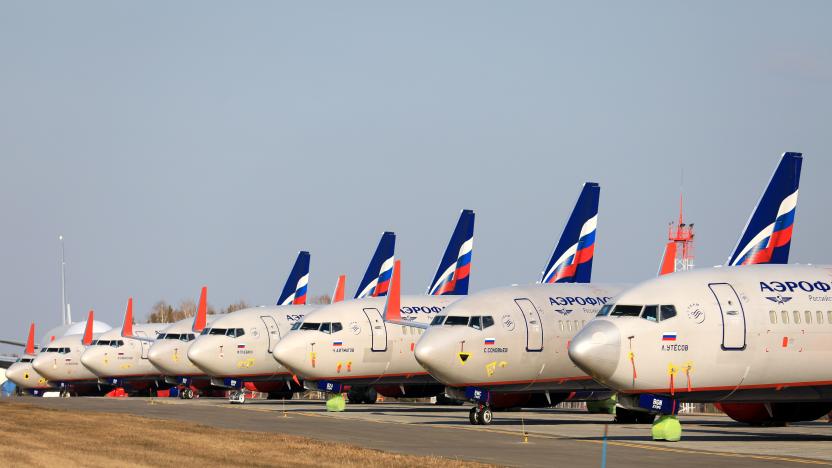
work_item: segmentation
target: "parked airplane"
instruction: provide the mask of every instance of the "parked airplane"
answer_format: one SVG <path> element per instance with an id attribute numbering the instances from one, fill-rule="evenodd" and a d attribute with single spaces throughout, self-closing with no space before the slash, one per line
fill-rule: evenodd
<path id="1" fill-rule="evenodd" d="M 47 346 L 39 351 L 32 363 L 33 368 L 55 386 L 60 389 L 62 394 L 76 394 L 89 391 L 94 391 L 99 388 L 98 377 L 80 363 L 80 357 L 86 346 L 90 345 L 94 339 L 110 329 L 109 325 L 94 320 L 94 312 L 90 310 L 86 323 L 80 323 L 74 324 L 67 329 L 67 334 L 54 340 Z"/>
<path id="2" fill-rule="evenodd" d="M 32 366 L 32 362 L 36 356 L 35 337 L 35 322 L 31 323 L 25 347 L 24 354 L 6 370 L 6 377 L 14 383 L 22 390 L 35 395 L 39 395 L 48 390 L 54 388 L 51 383 L 46 380 L 46 378 L 37 373 Z"/>
<path id="3" fill-rule="evenodd" d="M 597 198 L 591 202 L 582 202 L 588 190 L 586 185 L 553 256 L 542 277 L 543 284 L 483 291 L 450 306 L 421 339 L 416 348 L 416 359 L 438 379 L 449 386 L 449 394 L 477 401 L 478 405 L 470 414 L 471 424 L 487 424 L 492 417 L 489 407 L 504 404 L 527 404 L 522 398 L 533 399 L 532 395 L 509 397 L 506 392 L 546 391 L 546 399 L 537 403 L 554 404 L 566 398 L 596 398 L 605 394 L 576 395 L 572 392 L 600 391 L 604 388 L 566 358 L 570 340 L 610 299 L 621 291 L 621 286 L 590 284 L 545 284 L 555 261 L 568 246 L 579 245 L 574 250 L 580 252 L 580 241 L 586 237 L 582 227 L 591 222 L 594 240 L 594 220 L 597 213 Z M 788 152 L 781 159 L 780 163 L 742 236 L 734 257 L 739 258 L 751 250 L 744 247 L 755 238 L 753 246 L 761 243 L 756 234 L 771 224 L 784 225 L 784 219 L 793 219 L 801 157 Z M 616 419 L 622 422 L 652 421 L 652 416 L 625 408 L 617 408 Z M 592 265 L 590 257 L 586 264 L 586 282 Z M 789 248 L 781 242 L 778 249 Z M 660 273 L 669 273 L 664 267 Z M 582 204 L 594 209 L 581 208 Z"/>
<path id="4" fill-rule="evenodd" d="M 761 279 L 757 293 L 772 293 L 760 299 L 742 282 L 752 278 L 765 278 L 768 272 L 806 268 L 793 266 L 775 267 L 735 268 L 739 265 L 787 263 L 795 215 L 802 156 L 797 153 L 785 153 L 773 177 L 782 183 L 771 184 L 762 197 L 725 268 L 703 270 L 677 277 L 646 282 L 622 294 L 615 305 L 603 310 L 572 343 L 569 354 L 579 366 L 606 382 L 614 381 L 605 375 L 612 372 L 609 351 L 616 328 L 623 328 L 632 376 L 625 393 L 632 394 L 624 403 L 637 408 L 639 401 L 633 395 L 649 381 L 640 369 L 645 358 L 649 367 L 654 360 L 650 355 L 636 361 L 653 344 L 643 319 L 654 322 L 658 328 L 676 327 L 670 331 L 662 332 L 660 361 L 669 360 L 664 374 L 669 380 L 670 394 L 689 401 L 707 401 L 724 400 L 720 407 L 735 420 L 756 424 L 771 424 L 807 418 L 827 407 L 816 397 L 809 404 L 780 403 L 789 392 L 779 393 L 769 400 L 764 384 L 752 384 L 753 380 L 766 381 L 765 372 L 778 374 L 773 354 L 784 349 L 795 351 L 789 344 L 811 342 L 826 331 L 811 327 L 811 310 L 801 306 L 802 312 L 791 311 L 797 321 L 791 328 L 776 323 L 777 315 L 787 319 L 788 312 L 779 309 L 793 309 L 801 303 L 781 294 L 787 292 L 794 293 L 791 283 L 777 284 L 777 290 L 767 290 L 765 282 Z M 746 367 L 730 395 L 717 393 L 715 398 L 691 385 L 694 362 L 691 352 L 694 348 L 705 358 L 696 360 L 697 369 L 707 369 L 708 377 L 726 376 L 732 378 L 733 368 L 722 363 L 711 367 L 713 359 L 743 363 L 756 358 L 756 374 Z M 716 329 L 717 337 L 724 340 L 720 351 L 709 349 L 710 341 L 697 338 L 703 329 L 712 332 Z M 783 337 L 780 350 L 767 345 L 775 334 L 796 333 L 799 328 L 800 337 Z M 684 302 L 688 298 L 701 294 L 699 282 L 706 280 L 709 294 L 703 302 Z M 758 310 L 763 299 L 776 306 L 769 314 L 770 323 L 764 326 L 764 310 Z M 740 335 L 756 345 L 750 349 L 740 349 L 729 342 L 740 339 Z M 642 309 L 636 310 L 637 301 L 646 298 L 662 298 L 664 302 L 647 301 Z M 685 388 L 679 391 L 675 388 L 679 374 L 684 372 Z M 822 324 L 822 311 L 814 310 L 816 325 Z M 822 305 L 823 296 L 815 294 L 808 299 Z M 811 347 L 800 346 L 798 352 L 811 352 Z M 603 349 L 604 357 L 587 354 Z M 755 392 L 744 391 L 748 385 L 757 385 Z M 801 328 L 799 314 L 804 316 L 805 326 Z M 771 363 L 771 368 L 761 365 L 763 359 Z M 791 369 L 801 368 L 799 359 Z M 791 354 L 789 359 L 807 355 Z M 657 405 L 662 406 L 662 398 L 656 398 Z M 714 306 L 720 312 L 716 320 Z M 660 304 L 658 315 L 652 313 Z M 697 387 L 704 381 L 697 377 Z M 668 302 L 671 297 L 680 300 Z"/>
<path id="5" fill-rule="evenodd" d="M 624 286 L 613 284 L 590 284 L 596 236 L 600 187 L 595 183 L 584 184 L 571 215 L 537 284 L 487 290 L 459 300 L 433 319 L 431 325 L 416 345 L 415 358 L 432 376 L 447 386 L 446 392 L 453 397 L 478 402 L 469 415 L 472 424 L 490 424 L 492 417 L 492 408 L 511 406 L 543 406 L 556 404 L 571 397 L 590 399 L 608 398 L 610 393 L 574 366 L 566 357 L 566 346 L 569 338 Z"/>
<path id="6" fill-rule="evenodd" d="M 180 397 L 184 399 L 194 398 L 194 393 L 210 387 L 210 378 L 188 358 L 187 352 L 191 344 L 204 329 L 213 322 L 216 316 L 207 314 L 207 287 L 203 287 L 200 294 L 200 298 L 195 316 L 186 318 L 169 325 L 158 334 L 148 350 L 148 359 L 163 375 L 166 383 L 180 386 Z M 301 252 L 298 257 L 304 256 L 308 258 L 308 252 Z"/>
<path id="7" fill-rule="evenodd" d="M 402 296 L 399 301 L 403 323 L 394 325 L 385 322 L 380 312 L 385 306 L 385 299 L 366 297 L 327 306 L 307 315 L 274 349 L 275 359 L 307 382 L 307 387 L 338 393 L 346 384 L 356 388 L 350 395 L 351 401 L 375 402 L 377 392 L 387 396 L 426 396 L 442 394 L 443 388 L 420 367 L 413 357 L 413 350 L 422 330 L 404 323 L 425 323 L 462 295 L 467 295 L 471 261 L 475 212 L 463 210 L 426 295 Z"/>
<path id="8" fill-rule="evenodd" d="M 290 398 L 292 393 L 301 389 L 300 384 L 288 371 L 271 357 L 271 353 L 279 340 L 288 333 L 291 327 L 306 314 L 320 306 L 316 305 L 297 306 L 305 303 L 305 280 L 303 294 L 295 293 L 294 298 L 303 297 L 303 302 L 290 307 L 284 298 L 289 291 L 286 287 L 276 307 L 260 307 L 241 310 L 216 319 L 191 345 L 187 352 L 188 358 L 207 375 L 211 376 L 211 384 L 234 389 L 230 397 L 231 401 L 243 403 L 246 397 L 246 390 L 268 392 L 270 398 Z M 384 232 L 356 294 L 373 295 L 382 295 L 387 287 L 395 244 L 394 233 Z M 308 276 L 308 262 L 305 275 Z M 293 270 L 292 276 L 299 275 Z"/>
<path id="9" fill-rule="evenodd" d="M 154 390 L 164 385 L 161 373 L 148 359 L 148 354 L 152 341 L 167 324 L 159 323 L 133 324 L 133 299 L 129 297 L 122 327 L 105 332 L 91 342 L 83 352 L 80 359 L 82 364 L 98 377 L 99 383 L 115 387 L 124 387 L 131 391 L 144 390 Z"/>

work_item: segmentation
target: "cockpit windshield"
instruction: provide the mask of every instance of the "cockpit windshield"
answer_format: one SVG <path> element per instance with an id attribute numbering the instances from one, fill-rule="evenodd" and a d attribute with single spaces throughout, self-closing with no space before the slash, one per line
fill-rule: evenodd
<path id="1" fill-rule="evenodd" d="M 609 315 L 611 308 L 612 310 L 612 305 L 610 304 L 605 304 L 599 311 L 596 316 L 600 317 Z"/>
<path id="2" fill-rule="evenodd" d="M 642 310 L 643 306 L 639 305 L 625 305 L 617 304 L 614 308 L 610 314 L 610 316 L 631 316 L 638 317 Z"/>
<path id="3" fill-rule="evenodd" d="M 431 326 L 437 326 L 441 325 L 450 326 L 468 326 L 477 330 L 483 330 L 495 324 L 495 322 L 492 316 L 441 316 L 435 317 L 431 323 Z"/>
<path id="4" fill-rule="evenodd" d="M 33 360 L 33 358 L 22 357 L 16 362 L 23 363 L 31 363 Z"/>
<path id="5" fill-rule="evenodd" d="M 430 324 L 432 326 L 436 326 L 443 325 L 444 321 L 447 316 L 443 315 L 439 315 L 439 316 L 434 317 Z"/>
<path id="6" fill-rule="evenodd" d="M 300 327 L 300 330 L 311 330 L 315 331 L 319 330 L 321 324 L 316 322 L 303 322 Z"/>
<path id="7" fill-rule="evenodd" d="M 625 316 L 638 317 L 656 323 L 675 317 L 677 313 L 674 305 L 626 305 L 618 304 L 614 306 L 608 304 L 602 307 L 597 316 Z"/>

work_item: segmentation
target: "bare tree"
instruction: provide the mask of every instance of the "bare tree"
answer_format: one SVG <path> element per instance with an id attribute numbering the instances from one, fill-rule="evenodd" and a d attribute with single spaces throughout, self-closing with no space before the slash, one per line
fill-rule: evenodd
<path id="1" fill-rule="evenodd" d="M 331 296 L 326 294 L 318 296 L 316 296 L 311 298 L 310 303 L 313 304 L 330 304 L 332 300 Z"/>

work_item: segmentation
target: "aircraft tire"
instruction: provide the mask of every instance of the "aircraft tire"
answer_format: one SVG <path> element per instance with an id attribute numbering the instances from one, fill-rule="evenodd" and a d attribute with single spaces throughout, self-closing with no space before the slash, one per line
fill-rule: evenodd
<path id="1" fill-rule="evenodd" d="M 473 406 L 469 412 L 469 420 L 471 425 L 478 425 L 479 423 L 477 413 L 477 408 Z"/>
<path id="2" fill-rule="evenodd" d="M 493 419 L 493 414 L 491 409 L 487 406 L 483 406 L 482 408 L 478 410 L 476 415 L 478 423 L 481 425 L 490 425 Z"/>

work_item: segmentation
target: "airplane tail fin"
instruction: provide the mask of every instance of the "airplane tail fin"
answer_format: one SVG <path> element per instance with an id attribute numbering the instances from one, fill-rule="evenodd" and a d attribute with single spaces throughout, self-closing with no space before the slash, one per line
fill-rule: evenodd
<path id="1" fill-rule="evenodd" d="M 449 243 L 441 260 L 434 278 L 427 292 L 430 295 L 464 295 L 468 294 L 474 230 L 475 212 L 466 209 L 461 212 L 458 222 L 453 232 Z"/>
<path id="2" fill-rule="evenodd" d="M 205 328 L 207 324 L 207 287 L 203 286 L 201 290 L 199 302 L 196 314 L 195 313 L 192 329 L 195 333 L 201 333 Z"/>
<path id="3" fill-rule="evenodd" d="M 132 337 L 133 333 L 133 299 L 131 296 L 128 300 L 127 308 L 125 314 L 121 335 L 123 337 Z"/>
<path id="4" fill-rule="evenodd" d="M 676 256 L 677 248 L 676 243 L 671 241 L 667 243 L 665 249 L 664 253 L 658 274 L 658 276 L 661 276 L 675 272 L 676 268 Z"/>
<path id="5" fill-rule="evenodd" d="M 30 326 L 25 349 L 25 354 L 30 355 L 34 355 L 35 353 L 34 345 L 35 337 L 35 324 L 33 321 Z"/>
<path id="6" fill-rule="evenodd" d="M 345 283 L 346 275 L 340 275 L 337 281 L 335 289 L 333 293 L 331 303 L 335 303 L 340 302 L 344 300 L 345 290 Z"/>
<path id="7" fill-rule="evenodd" d="M 92 343 L 93 330 L 94 318 L 94 311 L 90 309 L 88 316 L 87 322 L 82 340 L 82 342 L 86 347 Z"/>
<path id="8" fill-rule="evenodd" d="M 282 292 L 277 302 L 277 305 L 302 305 L 306 303 L 309 274 L 310 254 L 306 251 L 301 251 L 298 255 L 295 263 L 285 284 Z"/>
<path id="9" fill-rule="evenodd" d="M 401 260 L 395 260 L 394 266 L 391 278 L 390 287 L 390 291 L 387 297 L 384 310 L 384 321 L 401 321 L 401 287 L 400 283 L 401 275 Z"/>
<path id="10" fill-rule="evenodd" d="M 391 275 L 393 267 L 396 235 L 392 232 L 384 232 L 355 294 L 354 298 L 373 297 L 382 297 L 387 295 Z"/>
<path id="11" fill-rule="evenodd" d="M 541 277 L 541 283 L 589 283 L 591 279 L 592 264 L 594 253 L 600 190 L 598 183 L 586 182 L 583 186 L 577 201 L 551 257 Z"/>
<path id="12" fill-rule="evenodd" d="M 782 157 L 766 189 L 763 193 L 744 230 L 727 264 L 733 266 L 751 264 L 783 264 L 788 263 L 790 245 L 795 217 L 802 160 L 802 153 L 785 152 Z"/>

